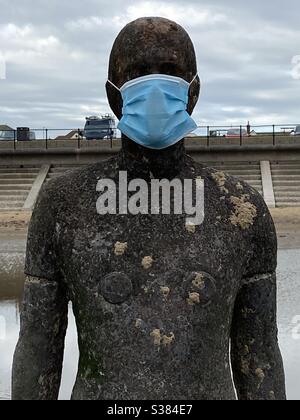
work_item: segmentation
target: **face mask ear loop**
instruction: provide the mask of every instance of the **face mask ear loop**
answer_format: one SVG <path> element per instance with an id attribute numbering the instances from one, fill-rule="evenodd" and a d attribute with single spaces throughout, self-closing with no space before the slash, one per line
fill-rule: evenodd
<path id="1" fill-rule="evenodd" d="M 193 79 L 190 83 L 190 87 L 192 85 L 197 78 L 198 77 L 198 73 L 197 72 Z"/>
<path id="2" fill-rule="evenodd" d="M 110 83 L 114 88 L 120 92 L 121 92 L 120 88 L 119 88 L 113 83 L 108 79 L 108 81 L 107 79 L 108 83 Z"/>

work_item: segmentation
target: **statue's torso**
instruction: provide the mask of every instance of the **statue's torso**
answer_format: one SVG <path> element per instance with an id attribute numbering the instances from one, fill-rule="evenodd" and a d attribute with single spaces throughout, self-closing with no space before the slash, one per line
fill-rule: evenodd
<path id="1" fill-rule="evenodd" d="M 202 176 L 208 182 L 206 186 L 205 221 L 193 231 L 186 229 L 186 216 L 121 216 L 115 215 L 100 216 L 96 211 L 96 202 L 99 195 L 96 191 L 97 180 L 106 175 L 118 176 L 112 167 L 103 171 L 101 166 L 84 177 L 80 177 L 80 183 L 74 183 L 68 202 L 59 214 L 56 224 L 56 237 L 60 267 L 74 310 L 78 329 L 80 352 L 79 372 L 73 395 L 75 399 L 85 398 L 98 399 L 228 399 L 235 398 L 231 377 L 229 357 L 229 344 L 231 323 L 235 300 L 251 250 L 250 237 L 247 232 L 230 223 L 224 192 L 204 173 L 195 173 L 195 177 Z"/>

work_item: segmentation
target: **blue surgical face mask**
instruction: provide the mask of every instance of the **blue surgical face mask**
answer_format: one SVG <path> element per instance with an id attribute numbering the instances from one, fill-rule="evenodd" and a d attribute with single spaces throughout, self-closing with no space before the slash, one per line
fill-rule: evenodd
<path id="1" fill-rule="evenodd" d="M 153 74 L 142 77 L 130 81 L 124 84 L 120 89 L 110 81 L 108 82 L 120 91 L 123 99 L 123 116 L 118 126 L 119 130 L 130 139 L 142 146 L 153 149 L 165 149 L 175 144 L 197 128 L 197 125 L 187 112 L 190 85 L 195 81 L 198 75 L 196 75 L 190 84 L 182 78 L 166 75 Z"/>

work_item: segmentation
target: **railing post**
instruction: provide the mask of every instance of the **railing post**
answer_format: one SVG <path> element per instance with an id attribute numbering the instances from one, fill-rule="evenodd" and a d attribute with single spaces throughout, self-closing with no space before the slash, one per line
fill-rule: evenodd
<path id="1" fill-rule="evenodd" d="M 273 146 L 276 146 L 276 138 L 275 125 L 273 125 Z"/>
<path id="2" fill-rule="evenodd" d="M 81 137 L 80 139 L 81 133 L 79 128 L 78 130 L 78 149 L 82 148 L 81 147 Z"/>
<path id="3" fill-rule="evenodd" d="M 242 130 L 243 130 L 242 126 L 240 126 L 240 145 L 242 148 L 243 144 L 243 134 Z"/>
<path id="4" fill-rule="evenodd" d="M 210 145 L 210 126 L 207 126 L 207 147 L 211 146 Z"/>
<path id="5" fill-rule="evenodd" d="M 14 130 L 14 150 L 16 150 L 16 130 Z"/>
<path id="6" fill-rule="evenodd" d="M 48 129 L 46 128 L 45 132 L 46 130 L 46 151 L 48 148 Z"/>

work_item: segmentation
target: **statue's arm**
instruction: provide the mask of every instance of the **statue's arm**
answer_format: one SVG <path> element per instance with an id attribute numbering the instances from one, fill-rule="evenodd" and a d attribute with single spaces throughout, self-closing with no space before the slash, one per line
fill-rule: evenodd
<path id="1" fill-rule="evenodd" d="M 242 287 L 237 298 L 235 308 L 232 327 L 231 346 L 231 355 L 234 380 L 238 396 L 240 400 L 286 400 L 285 385 L 285 380 L 282 359 L 278 343 L 278 336 L 276 315 L 277 309 L 276 294 L 276 273 L 255 276 Z"/>
<path id="2" fill-rule="evenodd" d="M 15 352 L 13 365 L 12 388 L 12 400 L 56 400 L 58 397 L 61 378 L 65 337 L 67 325 L 68 303 L 65 291 L 63 286 L 56 282 L 34 277 L 27 277 L 25 283 L 23 307 L 21 313 L 21 326 L 20 337 Z"/>

